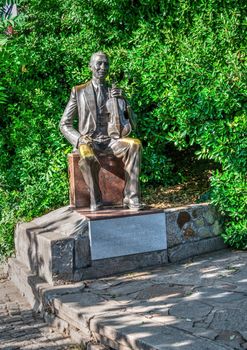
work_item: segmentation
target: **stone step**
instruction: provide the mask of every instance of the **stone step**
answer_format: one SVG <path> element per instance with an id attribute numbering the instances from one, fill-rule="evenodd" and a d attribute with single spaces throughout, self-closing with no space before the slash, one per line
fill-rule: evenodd
<path id="1" fill-rule="evenodd" d="M 115 350 L 171 350 L 176 347 L 185 350 L 229 350 L 233 348 L 222 341 L 216 341 L 225 329 L 230 329 L 229 334 L 235 334 L 235 324 L 239 325 L 238 329 L 245 337 L 246 321 L 244 306 L 246 302 L 245 289 L 236 290 L 237 286 L 231 285 L 231 276 L 236 270 L 229 270 L 229 266 L 236 266 L 243 270 L 246 265 L 243 259 L 234 261 L 234 253 L 231 261 L 226 259 L 223 252 L 218 254 L 218 258 L 214 262 L 212 256 L 207 256 L 192 263 L 177 265 L 171 264 L 159 268 L 146 270 L 130 274 L 66 285 L 52 286 L 33 275 L 19 262 L 15 259 L 10 260 L 10 277 L 19 287 L 32 304 L 42 312 L 48 322 L 54 326 L 66 330 L 73 340 L 79 343 L 109 347 Z M 235 319 L 230 320 L 226 314 L 224 319 L 222 311 L 223 305 Z M 234 278 L 238 281 L 244 280 L 245 276 L 240 270 L 242 278 Z"/>
<path id="2" fill-rule="evenodd" d="M 225 350 L 230 348 L 213 342 L 217 335 L 212 329 L 190 328 L 190 318 L 195 319 L 192 324 L 201 323 L 201 318 L 210 313 L 210 299 L 203 303 L 196 301 L 196 307 L 191 311 L 186 305 L 186 296 L 193 292 L 192 284 L 201 283 L 200 276 L 194 270 L 190 275 L 177 272 L 175 266 L 169 263 L 225 248 L 223 241 L 219 235 L 221 231 L 220 218 L 214 208 L 207 203 L 157 211 L 132 212 L 127 210 L 109 209 L 95 213 L 63 207 L 30 222 L 17 225 L 15 235 L 16 257 L 9 260 L 9 273 L 12 280 L 25 296 L 35 310 L 41 312 L 48 323 L 70 335 L 75 342 L 91 345 L 101 345 L 116 350 L 157 350 L 174 349 L 173 344 L 186 350 Z M 182 318 L 176 317 L 176 307 L 183 313 Z M 160 270 L 151 270 L 152 266 L 159 266 Z M 129 275 L 118 275 L 128 270 Z M 188 314 L 188 321 L 183 318 Z M 111 280 L 108 276 L 115 275 Z M 199 337 L 197 332 L 204 335 Z M 94 280 L 100 277 L 105 279 Z M 182 304 L 180 308 L 179 299 Z"/>

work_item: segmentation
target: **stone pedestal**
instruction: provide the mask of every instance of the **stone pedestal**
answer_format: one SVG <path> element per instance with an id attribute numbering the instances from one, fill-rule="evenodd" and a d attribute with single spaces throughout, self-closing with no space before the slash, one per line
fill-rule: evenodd
<path id="1" fill-rule="evenodd" d="M 79 281 L 85 279 L 106 276 L 125 271 L 132 271 L 138 268 L 162 264 L 167 262 L 167 250 L 165 220 L 165 212 L 149 211 L 139 213 L 126 210 L 105 210 L 98 214 L 85 211 L 75 211 L 68 207 L 64 207 L 36 219 L 29 223 L 24 223 L 17 225 L 15 236 L 16 260 L 22 263 L 33 273 L 52 284 L 59 284 L 68 281 Z"/>
<path id="2" fill-rule="evenodd" d="M 23 265 L 32 273 L 51 284 L 58 284 L 106 276 L 150 266 L 161 265 L 169 261 L 174 262 L 200 254 L 224 248 L 223 239 L 218 236 L 221 232 L 220 217 L 212 206 L 204 204 L 161 210 L 149 210 L 138 212 L 133 212 L 129 210 L 109 209 L 96 212 L 91 212 L 86 209 L 73 209 L 69 207 L 60 208 L 28 223 L 17 224 L 15 235 L 16 256 L 14 263 Z"/>
<path id="3" fill-rule="evenodd" d="M 125 181 L 124 173 L 124 169 L 122 161 L 114 156 L 110 155 L 99 155 L 98 159 L 101 165 L 101 169 L 99 175 L 99 182 L 102 194 L 103 203 L 110 206 L 113 205 L 121 205 L 123 198 L 123 192 Z M 69 170 L 70 192 L 70 206 L 74 208 L 78 208 L 89 207 L 90 204 L 89 191 L 86 185 L 81 172 L 78 165 L 79 159 L 79 154 L 75 152 L 68 155 Z"/>

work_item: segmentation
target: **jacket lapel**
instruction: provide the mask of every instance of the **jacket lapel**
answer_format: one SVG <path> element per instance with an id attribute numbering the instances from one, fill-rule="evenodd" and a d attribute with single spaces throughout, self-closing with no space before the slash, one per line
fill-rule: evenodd
<path id="1" fill-rule="evenodd" d="M 84 93 L 85 100 L 89 110 L 92 115 L 94 119 L 95 121 L 96 119 L 96 114 L 97 116 L 96 108 L 96 104 L 95 95 L 92 82 L 90 82 L 83 91 Z"/>

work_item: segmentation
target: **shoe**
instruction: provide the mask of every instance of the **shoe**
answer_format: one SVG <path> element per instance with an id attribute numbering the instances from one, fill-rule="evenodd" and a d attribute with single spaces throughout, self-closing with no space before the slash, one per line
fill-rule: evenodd
<path id="1" fill-rule="evenodd" d="M 91 204 L 90 209 L 92 211 L 97 211 L 102 210 L 104 206 L 102 202 L 98 202 L 94 204 Z"/>
<path id="2" fill-rule="evenodd" d="M 138 202 L 140 201 L 134 200 L 136 201 L 132 200 L 124 200 L 123 203 L 123 208 L 128 209 L 135 211 L 139 211 L 145 209 L 146 207 L 147 206 L 143 203 Z"/>

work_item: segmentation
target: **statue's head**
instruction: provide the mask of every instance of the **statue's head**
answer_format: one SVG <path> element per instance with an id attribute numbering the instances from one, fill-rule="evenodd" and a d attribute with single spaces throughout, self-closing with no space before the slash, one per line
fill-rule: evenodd
<path id="1" fill-rule="evenodd" d="M 106 77 L 108 73 L 109 69 L 109 60 L 107 56 L 104 52 L 100 51 L 95 53 L 91 56 L 91 57 L 89 65 L 90 70 L 92 71 L 93 77 L 95 77 L 95 78 L 103 81 Z"/>

